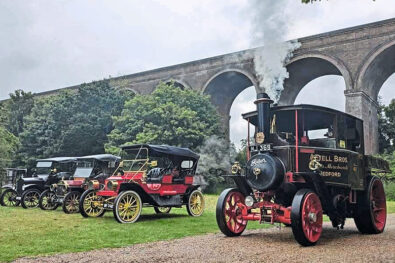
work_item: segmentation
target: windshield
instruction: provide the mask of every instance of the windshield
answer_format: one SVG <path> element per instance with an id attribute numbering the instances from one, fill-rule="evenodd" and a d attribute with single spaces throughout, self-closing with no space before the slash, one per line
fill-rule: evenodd
<path id="1" fill-rule="evenodd" d="M 82 177 L 86 178 L 90 176 L 92 174 L 93 168 L 83 168 L 77 167 L 77 168 L 74 174 L 74 177 Z"/>
<path id="2" fill-rule="evenodd" d="M 52 162 L 37 162 L 36 169 L 36 173 L 39 175 L 46 175 L 50 174 L 52 165 Z"/>
<path id="3" fill-rule="evenodd" d="M 135 149 L 126 149 L 121 152 L 121 154 L 123 161 L 123 169 L 126 171 L 143 171 L 147 169 L 148 163 L 148 149 L 146 148 L 139 148 Z"/>

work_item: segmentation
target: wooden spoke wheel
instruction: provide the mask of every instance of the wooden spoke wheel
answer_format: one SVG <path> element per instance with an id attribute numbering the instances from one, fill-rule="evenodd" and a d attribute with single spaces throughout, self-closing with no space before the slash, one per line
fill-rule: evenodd
<path id="1" fill-rule="evenodd" d="M 77 191 L 72 191 L 68 193 L 65 195 L 62 206 L 63 211 L 68 214 L 74 213 L 78 213 L 79 211 L 79 203 L 81 195 L 81 193 Z"/>
<path id="2" fill-rule="evenodd" d="M 240 209 L 237 204 L 244 203 L 245 196 L 240 192 L 236 189 L 225 189 L 221 194 L 217 202 L 216 211 L 216 217 L 217 223 L 222 233 L 229 237 L 241 235 L 246 228 L 247 224 L 247 220 L 243 220 Z"/>
<path id="3" fill-rule="evenodd" d="M 55 210 L 59 205 L 57 201 L 57 198 L 55 193 L 49 190 L 44 190 L 40 196 L 39 201 L 39 207 L 43 210 Z"/>
<path id="4" fill-rule="evenodd" d="M 155 212 L 158 214 L 167 214 L 171 211 L 171 207 L 154 207 Z"/>
<path id="5" fill-rule="evenodd" d="M 103 216 L 106 211 L 103 206 L 104 198 L 101 196 L 96 195 L 96 191 L 92 190 L 87 190 L 82 194 L 80 199 L 79 202 L 79 210 L 82 216 L 87 217 L 99 217 Z"/>
<path id="6" fill-rule="evenodd" d="M 3 206 L 9 206 L 9 207 L 13 206 L 17 206 L 20 204 L 20 200 L 16 200 L 17 196 L 17 192 L 15 190 L 11 189 L 7 189 L 3 191 L 0 197 L 0 204 Z"/>
<path id="7" fill-rule="evenodd" d="M 308 189 L 300 189 L 295 195 L 292 203 L 291 214 L 291 225 L 294 236 L 297 242 L 304 246 L 311 246 L 316 244 L 320 237 L 322 232 L 323 220 L 323 211 L 321 203 L 319 198 L 317 194 L 312 191 Z"/>
<path id="8" fill-rule="evenodd" d="M 133 223 L 137 221 L 141 214 L 142 206 L 142 202 L 140 197 L 138 193 L 134 191 L 124 191 L 119 194 L 114 203 L 113 210 L 114 216 L 116 220 L 120 223 Z"/>
<path id="9" fill-rule="evenodd" d="M 383 185 L 381 181 L 378 177 L 370 177 L 369 180 L 367 189 L 365 191 L 358 193 L 357 200 L 357 210 L 354 219 L 356 225 L 358 229 L 361 233 L 368 234 L 377 234 L 383 232 L 386 224 L 386 216 L 387 212 L 386 205 L 386 198 Z"/>
<path id="10" fill-rule="evenodd" d="M 197 217 L 202 215 L 204 211 L 205 206 L 205 202 L 204 197 L 201 191 L 199 190 L 194 190 L 189 196 L 187 206 L 187 211 L 190 216 Z"/>
<path id="11" fill-rule="evenodd" d="M 30 190 L 26 190 L 22 195 L 21 200 L 21 204 L 24 209 L 25 207 L 25 209 L 38 207 L 41 191 L 37 189 L 28 189 Z"/>

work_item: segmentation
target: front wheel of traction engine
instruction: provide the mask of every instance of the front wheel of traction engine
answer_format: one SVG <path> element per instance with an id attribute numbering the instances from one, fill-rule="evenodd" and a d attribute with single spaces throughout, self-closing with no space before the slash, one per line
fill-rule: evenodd
<path id="1" fill-rule="evenodd" d="M 104 215 L 106 211 L 103 206 L 104 197 L 96 195 L 96 191 L 92 190 L 87 190 L 82 194 L 80 199 L 79 202 L 79 210 L 82 216 L 85 217 L 100 217 Z"/>
<path id="2" fill-rule="evenodd" d="M 124 191 L 119 194 L 114 203 L 113 209 L 113 213 L 116 220 L 120 223 L 132 223 L 136 222 L 139 218 L 141 214 L 142 206 L 142 201 L 138 193 L 134 191 L 128 190 L 129 191 Z"/>
<path id="3" fill-rule="evenodd" d="M 297 242 L 303 246 L 311 246 L 316 244 L 320 237 L 322 232 L 323 218 L 323 211 L 321 203 L 318 195 L 314 192 L 308 189 L 300 189 L 295 195 L 293 199 L 291 211 L 291 224 L 293 235 Z"/>
<path id="4" fill-rule="evenodd" d="M 237 236 L 241 235 L 246 228 L 247 224 L 247 220 L 244 220 L 242 217 L 241 211 L 238 204 L 244 204 L 245 196 L 240 192 L 236 189 L 225 189 L 221 194 L 217 202 L 216 211 L 216 218 L 218 226 L 223 234 L 230 237 Z"/>
<path id="5" fill-rule="evenodd" d="M 79 211 L 79 203 L 81 195 L 81 193 L 77 191 L 72 191 L 68 193 L 65 195 L 62 206 L 63 211 L 68 214 L 74 213 L 78 213 Z"/>
<path id="6" fill-rule="evenodd" d="M 38 207 L 41 191 L 37 189 L 29 189 L 24 192 L 21 197 L 21 206 L 26 209 Z"/>
<path id="7" fill-rule="evenodd" d="M 378 177 L 370 177 L 368 183 L 368 188 L 364 191 L 359 193 L 357 197 L 357 207 L 356 212 L 354 216 L 354 220 L 357 227 L 360 232 L 364 234 L 377 234 L 383 232 L 386 224 L 386 216 L 387 212 L 386 205 L 386 198 L 382 182 Z"/>
<path id="8" fill-rule="evenodd" d="M 59 205 L 57 201 L 56 202 L 56 197 L 55 193 L 49 190 L 46 190 L 42 192 L 39 199 L 39 207 L 43 210 L 55 210 Z"/>

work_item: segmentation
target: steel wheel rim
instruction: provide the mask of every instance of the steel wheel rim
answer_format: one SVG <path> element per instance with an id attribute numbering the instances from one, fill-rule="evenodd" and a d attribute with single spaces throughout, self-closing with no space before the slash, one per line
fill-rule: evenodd
<path id="1" fill-rule="evenodd" d="M 377 230 L 381 231 L 384 229 L 386 221 L 386 199 L 384 189 L 382 184 L 380 180 L 375 180 L 372 186 L 370 194 L 370 204 L 375 226 Z"/>
<path id="2" fill-rule="evenodd" d="M 318 197 L 315 193 L 308 193 L 304 198 L 301 210 L 301 217 L 303 233 L 308 240 L 313 243 L 318 241 L 322 232 L 323 212 L 322 208 L 321 203 Z"/>
<path id="3" fill-rule="evenodd" d="M 203 195 L 199 192 L 197 191 L 193 193 L 192 194 L 190 197 L 190 211 L 195 215 L 199 215 L 203 213 L 205 203 Z"/>
<path id="4" fill-rule="evenodd" d="M 171 207 L 157 207 L 158 211 L 162 213 L 168 213 L 170 211 Z"/>
<path id="5" fill-rule="evenodd" d="M 46 209 L 50 209 L 54 208 L 56 204 L 53 202 L 55 197 L 55 194 L 53 192 L 49 192 L 44 196 L 43 197 L 42 202 L 42 206 Z"/>
<path id="6" fill-rule="evenodd" d="M 236 234 L 243 232 L 246 227 L 247 221 L 242 219 L 241 211 L 236 204 L 240 203 L 244 203 L 244 196 L 239 192 L 231 192 L 226 198 L 224 210 L 225 220 L 227 227 L 230 231 Z"/>
<path id="7" fill-rule="evenodd" d="M 65 204 L 65 206 L 66 210 L 72 213 L 80 211 L 79 210 L 79 194 L 72 194 L 66 199 L 68 200 L 64 200 Z"/>
<path id="8" fill-rule="evenodd" d="M 83 202 L 83 207 L 84 211 L 88 216 L 95 217 L 99 215 L 103 212 L 104 209 L 105 208 L 94 205 L 95 201 L 96 202 L 102 203 L 102 197 L 97 196 L 95 192 L 90 192 L 92 193 L 87 194 Z"/>
<path id="9" fill-rule="evenodd" d="M 119 200 L 118 204 L 117 205 L 118 210 L 118 214 L 121 220 L 125 222 L 133 222 L 138 216 L 140 212 L 141 205 L 139 199 L 137 195 L 133 193 L 127 193 L 122 196 Z"/>
<path id="10" fill-rule="evenodd" d="M 35 191 L 34 191 L 27 193 L 25 197 L 25 203 L 27 207 L 34 207 L 38 206 L 39 200 L 39 193 Z"/>
<path id="11" fill-rule="evenodd" d="M 3 201 L 6 206 L 16 206 L 16 199 L 15 199 L 17 195 L 16 193 L 12 191 L 7 191 L 9 192 L 5 193 Z"/>

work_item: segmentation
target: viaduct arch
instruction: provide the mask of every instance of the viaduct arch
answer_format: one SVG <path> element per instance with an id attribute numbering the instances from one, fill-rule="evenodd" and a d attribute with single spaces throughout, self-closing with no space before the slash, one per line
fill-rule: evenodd
<path id="1" fill-rule="evenodd" d="M 285 81 L 284 90 L 280 98 L 279 104 L 293 104 L 297 95 L 307 83 L 322 76 L 331 75 L 338 75 L 344 78 L 345 84 L 346 112 L 364 120 L 365 150 L 367 154 L 378 153 L 378 142 L 377 97 L 382 85 L 389 76 L 395 72 L 395 18 L 386 20 L 297 39 L 301 44 L 300 48 L 294 51 L 294 55 L 291 61 L 286 65 L 289 73 L 289 78 Z M 203 59 L 119 77 L 110 79 L 110 84 L 115 87 L 127 89 L 139 94 L 148 94 L 152 92 L 160 81 L 174 80 L 181 88 L 190 88 L 211 95 L 211 99 L 221 115 L 225 129 L 229 129 L 229 112 L 233 101 L 238 94 L 246 88 L 252 86 L 259 87 L 254 68 L 254 54 L 264 48 L 262 47 Z M 42 93 L 41 95 L 53 93 L 59 90 Z M 79 86 L 65 88 L 68 89 L 75 89 Z"/>

